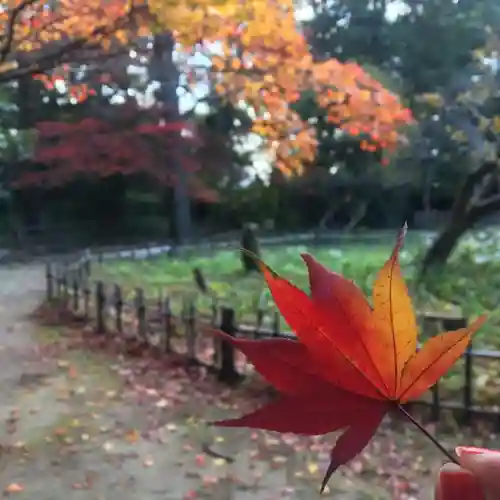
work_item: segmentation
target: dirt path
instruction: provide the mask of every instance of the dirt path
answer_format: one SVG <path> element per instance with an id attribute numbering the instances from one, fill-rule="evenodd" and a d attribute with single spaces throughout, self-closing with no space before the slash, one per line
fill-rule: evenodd
<path id="1" fill-rule="evenodd" d="M 206 426 L 204 421 L 241 411 L 241 397 L 209 380 L 190 382 L 183 370 L 155 371 L 144 360 L 133 363 L 82 349 L 53 351 L 64 332 L 55 328 L 40 329 L 26 317 L 44 297 L 43 269 L 38 266 L 0 268 L 0 491 L 21 499 L 54 500 L 147 500 L 152 499 L 177 500 L 202 498 L 215 500 L 286 499 L 306 500 L 317 497 L 317 488 L 327 461 L 331 438 L 304 439 L 291 436 L 231 429 L 217 430 Z M 397 430 L 387 425 L 361 458 L 333 478 L 329 495 L 339 500 L 411 499 L 430 500 L 432 475 L 444 458 L 433 446 L 410 429 Z M 206 452 L 204 442 L 219 453 L 235 458 L 233 464 Z"/>
<path id="2" fill-rule="evenodd" d="M 51 337 L 60 334 L 53 330 L 40 331 L 27 317 L 44 297 L 43 269 L 38 266 L 0 268 L 0 418 L 5 424 L 0 430 L 0 489 L 20 498 L 36 498 L 40 500 L 75 499 L 155 499 L 211 498 L 215 499 L 286 498 L 295 490 L 292 484 L 301 478 L 292 455 L 298 441 L 284 445 L 281 440 L 243 432 L 216 433 L 197 421 L 196 415 L 219 417 L 224 412 L 215 405 L 211 409 L 182 396 L 183 386 L 173 378 L 160 385 L 172 400 L 178 395 L 183 403 L 174 411 L 170 400 L 156 398 L 156 404 L 146 398 L 143 405 L 136 397 L 128 397 L 116 372 L 118 368 L 109 366 L 109 360 L 88 352 L 59 353 L 55 356 L 44 356 L 44 349 Z M 221 451 L 236 457 L 236 462 L 231 465 L 219 458 L 203 453 L 202 442 L 209 442 Z M 318 465 L 303 462 L 302 466 L 315 481 L 306 484 L 308 492 L 314 492 L 318 483 Z"/>

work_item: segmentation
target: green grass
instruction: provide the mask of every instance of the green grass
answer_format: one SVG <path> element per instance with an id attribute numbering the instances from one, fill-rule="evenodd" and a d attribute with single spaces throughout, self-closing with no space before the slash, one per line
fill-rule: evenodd
<path id="1" fill-rule="evenodd" d="M 268 311 L 273 310 L 273 301 L 259 273 L 243 274 L 238 250 L 223 250 L 208 256 L 197 256 L 175 259 L 163 257 L 147 261 L 116 261 L 104 264 L 97 275 L 109 282 L 118 282 L 130 291 L 136 286 L 142 286 L 149 296 L 155 296 L 159 290 L 164 290 L 171 297 L 175 307 L 179 307 L 183 298 L 195 299 L 199 309 L 207 311 L 212 302 L 197 291 L 191 270 L 196 267 L 202 271 L 210 287 L 216 295 L 220 303 L 234 307 L 245 319 L 254 314 L 257 305 Z M 309 252 L 327 266 L 356 280 L 364 290 L 368 292 L 376 272 L 391 251 L 391 241 L 372 244 L 348 243 L 339 248 L 320 247 L 314 248 L 303 246 L 275 247 L 264 248 L 262 256 L 268 265 L 301 287 L 307 287 L 307 274 L 300 253 Z M 406 250 L 401 257 L 404 262 L 409 261 L 409 255 Z"/>

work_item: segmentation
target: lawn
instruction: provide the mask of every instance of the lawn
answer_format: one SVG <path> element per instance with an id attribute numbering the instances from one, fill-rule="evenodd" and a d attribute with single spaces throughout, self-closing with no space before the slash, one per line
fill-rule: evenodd
<path id="1" fill-rule="evenodd" d="M 193 278 L 193 269 L 197 268 L 201 270 L 210 288 L 217 298 L 219 304 L 233 307 L 238 313 L 240 320 L 255 321 L 255 312 L 258 307 L 268 312 L 274 311 L 273 302 L 260 274 L 256 273 L 245 274 L 242 270 L 238 249 L 228 249 L 201 255 L 194 254 L 183 258 L 172 258 L 164 256 L 149 260 L 126 260 L 105 262 L 95 275 L 107 282 L 117 282 L 130 291 L 137 286 L 143 287 L 147 295 L 155 296 L 161 289 L 170 295 L 175 307 L 179 308 L 183 299 L 195 300 L 198 310 L 207 311 L 212 302 L 210 298 L 199 292 Z M 282 247 L 263 247 L 262 256 L 266 263 L 300 287 L 307 287 L 307 275 L 304 264 L 300 256 L 301 252 L 309 252 L 325 265 L 355 280 L 367 293 L 377 271 L 390 253 L 393 241 L 360 242 L 353 238 L 334 248 L 328 246 L 312 247 L 297 245 Z M 409 263 L 413 254 L 421 247 L 419 238 L 410 238 L 401 256 L 402 262 Z"/>

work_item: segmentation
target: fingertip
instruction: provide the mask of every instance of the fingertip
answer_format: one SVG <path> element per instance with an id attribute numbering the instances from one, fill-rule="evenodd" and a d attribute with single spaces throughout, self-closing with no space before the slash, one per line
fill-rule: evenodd
<path id="1" fill-rule="evenodd" d="M 485 500 L 483 490 L 479 481 L 470 471 L 465 469 L 454 463 L 447 463 L 440 469 L 439 474 L 438 485 L 436 491 L 436 500 Z"/>
<path id="2" fill-rule="evenodd" d="M 455 474 L 464 472 L 464 469 L 459 465 L 455 463 L 445 463 L 441 468 L 439 471 L 439 475 Z"/>
<path id="3" fill-rule="evenodd" d="M 477 448 L 471 448 L 461 447 L 456 450 L 462 466 L 473 474 L 492 498 L 499 498 L 500 494 L 500 452 L 496 450 L 492 450 Z"/>

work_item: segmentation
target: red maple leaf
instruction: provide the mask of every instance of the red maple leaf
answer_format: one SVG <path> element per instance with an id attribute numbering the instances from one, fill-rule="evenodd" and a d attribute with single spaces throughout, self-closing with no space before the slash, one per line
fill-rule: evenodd
<path id="1" fill-rule="evenodd" d="M 406 226 L 400 233 L 392 254 L 376 277 L 371 305 L 360 289 L 350 280 L 325 268 L 309 254 L 302 255 L 308 268 L 311 292 L 310 296 L 281 277 L 260 261 L 261 268 L 277 306 L 288 324 L 297 336 L 298 341 L 285 339 L 251 340 L 238 339 L 220 332 L 216 332 L 244 353 L 262 376 L 281 393 L 278 399 L 251 413 L 240 418 L 215 422 L 215 426 L 244 427 L 307 435 L 317 435 L 343 430 L 331 452 L 330 463 L 321 487 L 322 492 L 335 469 L 357 456 L 371 440 L 384 416 L 392 409 L 398 409 L 415 422 L 401 405 L 419 396 L 437 382 L 464 352 L 472 336 L 486 320 L 485 316 L 478 317 L 468 328 L 442 333 L 429 340 L 417 352 L 417 327 L 415 315 L 400 269 L 399 253 L 404 237 Z"/>

